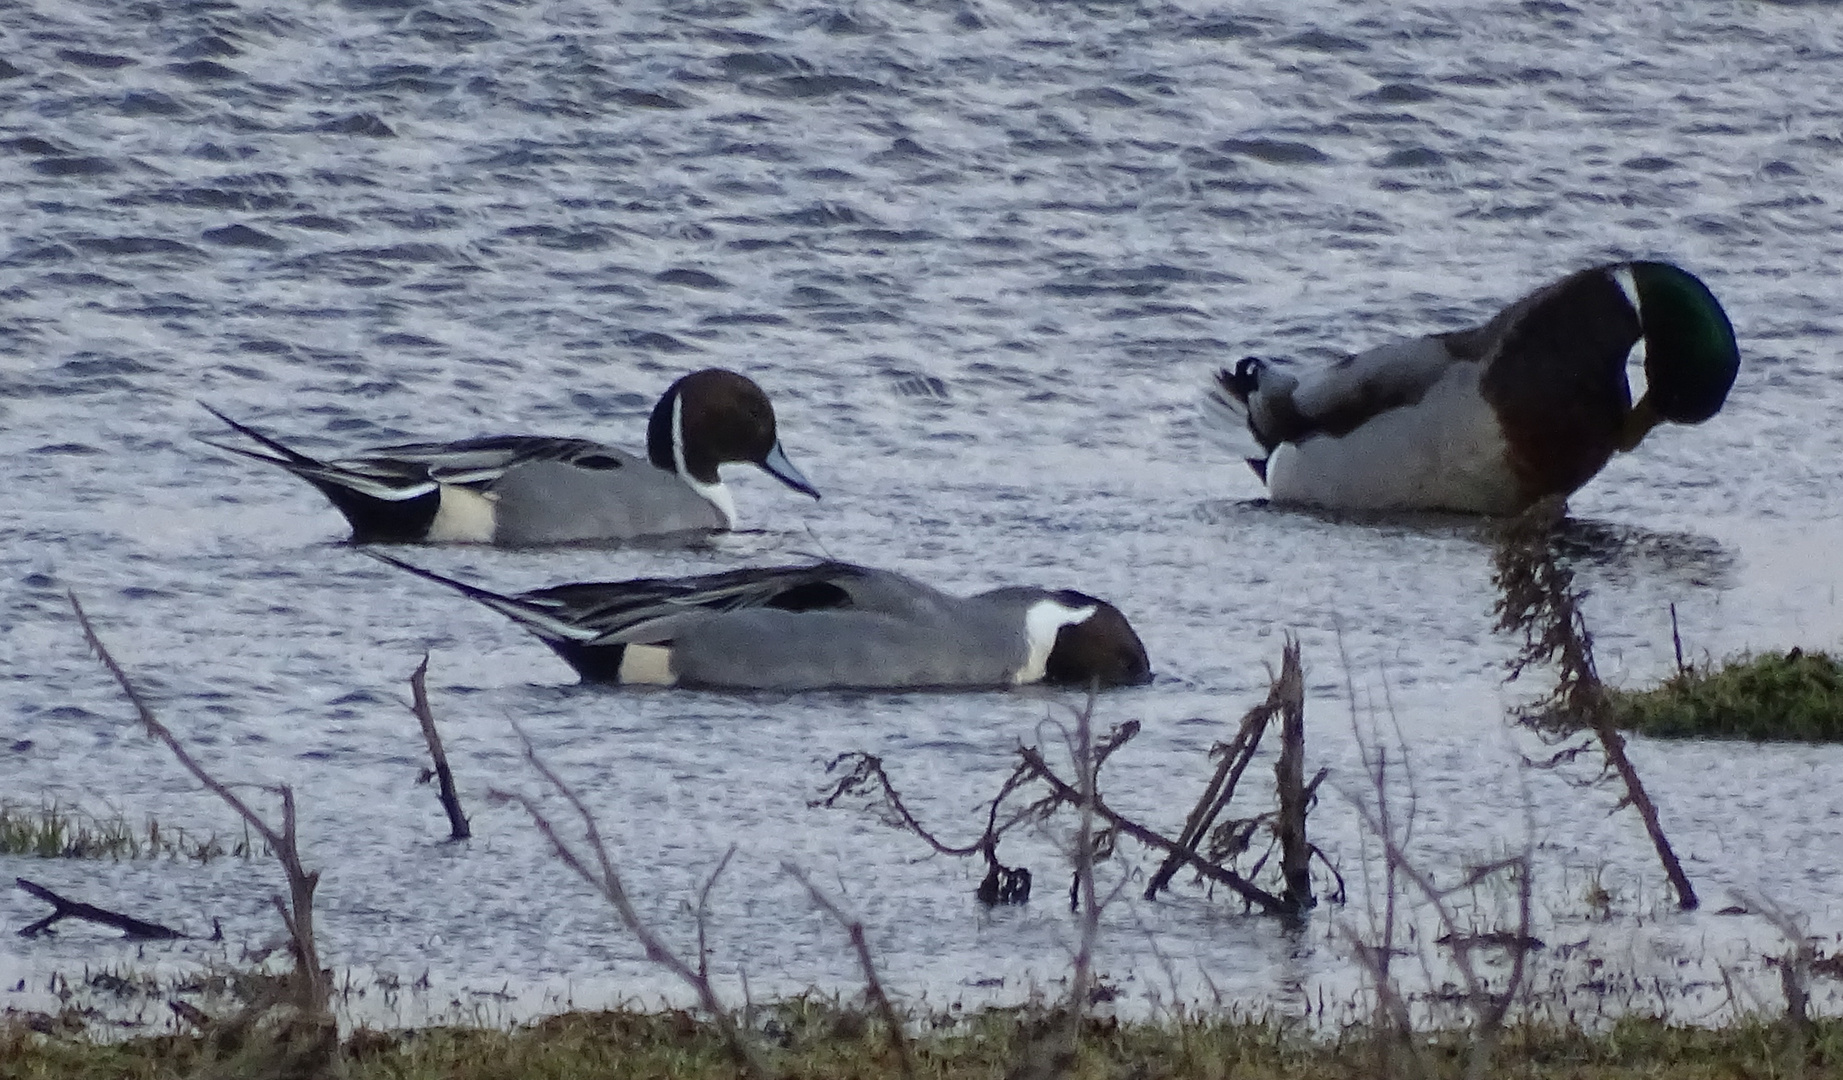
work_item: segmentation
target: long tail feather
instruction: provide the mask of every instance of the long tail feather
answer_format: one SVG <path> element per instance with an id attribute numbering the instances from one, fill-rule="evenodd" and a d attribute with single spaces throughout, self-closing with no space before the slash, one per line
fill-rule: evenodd
<path id="1" fill-rule="evenodd" d="M 274 456 L 200 437 L 200 441 L 215 448 L 281 467 L 322 488 L 344 489 L 368 498 L 393 503 L 417 499 L 435 490 L 439 484 L 428 476 L 404 475 L 378 475 L 318 459 L 297 451 L 276 439 L 229 417 L 207 404 L 199 404 L 234 430 L 273 452 Z"/>
<path id="2" fill-rule="evenodd" d="M 361 553 L 427 580 L 444 585 L 502 614 L 524 626 L 539 637 L 552 642 L 588 642 L 601 636 L 600 632 L 555 617 L 540 604 L 519 598 L 493 592 L 437 573 L 371 549 L 361 549 Z"/>
<path id="3" fill-rule="evenodd" d="M 239 433 L 262 445 L 277 454 L 280 458 L 271 458 L 220 444 L 208 439 L 200 439 L 208 444 L 261 460 L 326 469 L 326 463 L 297 451 L 253 428 L 232 419 L 208 404 L 200 402 L 200 406 Z"/>

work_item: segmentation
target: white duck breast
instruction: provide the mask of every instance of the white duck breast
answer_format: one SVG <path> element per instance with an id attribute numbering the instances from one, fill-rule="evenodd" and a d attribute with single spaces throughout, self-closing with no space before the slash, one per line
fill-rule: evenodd
<path id="1" fill-rule="evenodd" d="M 1475 363 L 1448 364 L 1416 401 L 1385 410 L 1344 435 L 1321 434 L 1276 446 L 1266 465 L 1270 496 L 1277 502 L 1359 509 L 1427 508 L 1504 513 L 1516 510 L 1516 480 L 1507 463 L 1504 440 L 1493 411 L 1477 390 L 1482 367 Z M 1302 385 L 1295 399 L 1309 399 L 1310 390 Z"/>

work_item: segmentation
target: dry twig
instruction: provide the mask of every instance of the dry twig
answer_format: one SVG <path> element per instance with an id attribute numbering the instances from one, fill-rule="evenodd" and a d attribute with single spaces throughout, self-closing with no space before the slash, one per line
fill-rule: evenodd
<path id="1" fill-rule="evenodd" d="M 433 771 L 439 786 L 439 797 L 450 822 L 452 840 L 468 839 L 471 835 L 470 824 L 462 809 L 448 762 L 436 726 L 426 689 L 426 677 L 430 655 L 426 653 L 410 678 L 412 693 L 411 710 L 418 719 L 433 761 Z"/>
<path id="2" fill-rule="evenodd" d="M 1282 747 L 1275 769 L 1279 808 L 1277 830 L 1282 853 L 1282 877 L 1285 883 L 1283 898 L 1294 912 L 1303 912 L 1314 905 L 1309 870 L 1312 850 L 1306 835 L 1307 792 L 1304 780 L 1304 717 L 1303 674 L 1298 640 L 1289 638 L 1284 648 L 1282 670 L 1274 690 L 1281 700 Z"/>
<path id="3" fill-rule="evenodd" d="M 967 846 L 953 846 L 939 839 L 914 817 L 885 771 L 880 757 L 864 752 L 841 754 L 826 766 L 829 773 L 848 761 L 853 763 L 851 770 L 834 784 L 830 793 L 807 804 L 811 807 L 834 807 L 841 798 L 875 791 L 888 823 L 918 836 L 939 854 L 960 858 L 980 853 L 987 862 L 987 873 L 976 894 L 983 904 L 1019 904 L 1029 900 L 1032 876 L 1027 868 L 1004 866 L 997 857 L 997 843 L 1007 829 L 1040 813 L 1040 808 L 1028 808 L 999 823 L 998 814 L 1007 797 L 1029 780 L 1022 766 L 1013 772 L 989 805 L 985 829 L 979 838 Z"/>
<path id="4" fill-rule="evenodd" d="M 1219 815 L 1230 803 L 1242 773 L 1252 761 L 1268 723 L 1282 710 L 1280 680 L 1276 679 L 1271 683 L 1267 700 L 1247 711 L 1234 738 L 1227 745 L 1219 744 L 1212 751 L 1212 755 L 1221 754 L 1221 762 L 1188 818 L 1177 840 L 1178 849 L 1169 855 L 1151 879 L 1144 894 L 1147 899 L 1153 899 L 1183 865 L 1186 856 L 1194 852 Z"/>
<path id="5" fill-rule="evenodd" d="M 1093 695 L 1077 716 L 1077 728 L 1087 723 L 1088 742 L 1071 741 L 1069 751 L 1079 773 L 1073 783 L 1059 776 L 1036 746 L 1019 746 L 1018 764 L 988 805 L 985 831 L 972 843 L 956 846 L 942 841 L 918 822 L 885 772 L 881 758 L 865 753 L 841 754 L 827 766 L 833 772 L 849 761 L 851 769 L 811 806 L 834 806 L 846 796 L 872 795 L 888 823 L 916 834 L 939 854 L 954 856 L 984 855 L 989 871 L 978 892 L 985 903 L 1026 900 L 1030 882 L 1028 870 L 1004 867 L 997 859 L 997 846 L 1004 833 L 1017 825 L 1046 820 L 1064 806 L 1082 813 L 1090 858 L 1101 856 L 1096 842 L 1110 846 L 1120 834 L 1167 855 L 1145 894 L 1151 898 L 1177 870 L 1189 867 L 1206 879 L 1228 887 L 1265 914 L 1298 915 L 1313 904 L 1308 871 L 1310 858 L 1325 859 L 1305 838 L 1304 816 L 1328 770 L 1321 769 L 1309 783 L 1303 781 L 1303 679 L 1297 642 L 1289 639 L 1280 675 L 1275 679 L 1266 702 L 1249 713 L 1176 841 L 1113 810 L 1098 794 L 1098 772 L 1110 756 L 1141 730 L 1138 721 L 1127 721 L 1096 742 L 1091 734 Z M 1285 786 L 1279 812 L 1210 828 L 1230 800 L 1269 720 L 1280 715 L 1291 750 L 1282 753 L 1280 778 Z M 1247 848 L 1247 838 L 1261 827 L 1268 827 L 1280 843 L 1286 895 L 1275 895 L 1222 863 Z M 1047 793 L 1007 813 L 1007 800 L 1034 783 L 1042 783 Z M 1213 839 L 1207 857 L 1196 850 L 1207 835 Z M 1106 827 L 1098 836 L 1092 824 L 1097 817 Z M 1081 909 L 1080 895 L 1070 897 L 1074 908 Z M 1343 895 L 1341 875 L 1338 879 L 1337 896 Z M 1079 872 L 1073 889 L 1080 890 Z"/>
<path id="6" fill-rule="evenodd" d="M 1388 1020 L 1397 1045 L 1415 1056 L 1423 1075 L 1427 1064 L 1415 1039 L 1408 999 L 1390 971 L 1396 933 L 1398 882 L 1406 881 L 1435 914 L 1444 932 L 1435 941 L 1446 947 L 1461 978 L 1464 999 L 1473 1018 L 1466 1076 L 1475 1080 L 1483 1077 L 1496 1053 L 1510 1008 L 1525 982 L 1529 953 L 1543 944 L 1533 936 L 1532 835 L 1521 853 L 1472 868 L 1456 885 L 1443 886 L 1409 858 L 1389 811 L 1386 753 L 1378 750 L 1367 768 L 1377 806 L 1352 798 L 1366 831 L 1382 845 L 1386 869 L 1387 911 L 1381 944 L 1371 945 L 1346 929 L 1355 946 L 1355 955 L 1375 983 L 1379 1010 Z M 1501 873 L 1509 873 L 1516 885 L 1517 921 L 1515 931 L 1478 933 L 1463 925 L 1451 897 Z M 1494 991 L 1478 960 L 1479 951 L 1500 948 L 1511 958 L 1501 992 Z"/>
<path id="7" fill-rule="evenodd" d="M 907 1080 L 913 1080 L 916 1074 L 912 1052 L 900 1018 L 885 991 L 875 969 L 862 922 L 849 917 L 813 884 L 803 870 L 790 861 L 784 861 L 781 868 L 805 887 L 814 904 L 829 915 L 845 929 L 865 978 L 867 997 L 883 1021 L 898 1059 L 901 1075 Z"/>
<path id="8" fill-rule="evenodd" d="M 279 896 L 272 899 L 288 931 L 296 963 L 294 986 L 295 1003 L 306 1017 L 330 1025 L 327 976 L 320 966 L 313 922 L 313 898 L 320 872 L 304 869 L 296 842 L 296 813 L 292 789 L 286 784 L 262 787 L 279 795 L 282 808 L 281 829 L 274 828 L 226 785 L 212 777 L 157 718 L 100 639 L 73 591 L 66 594 L 88 644 L 124 693 L 148 734 L 164 744 L 186 770 L 230 807 L 262 837 L 281 865 L 291 894 L 286 905 Z"/>
<path id="9" fill-rule="evenodd" d="M 602 838 L 595 817 L 581 797 L 538 755 L 528 736 L 515 724 L 528 760 L 543 779 L 565 799 L 580 819 L 586 853 L 579 852 L 559 834 L 556 827 L 530 796 L 496 789 L 488 793 L 491 798 L 516 802 L 523 807 L 564 865 L 584 880 L 613 907 L 622 925 L 636 938 L 649 962 L 659 965 L 691 988 L 711 1022 L 716 1026 L 740 1073 L 750 1077 L 765 1076 L 766 1071 L 714 991 L 701 956 L 695 969 L 676 954 L 640 916 Z"/>

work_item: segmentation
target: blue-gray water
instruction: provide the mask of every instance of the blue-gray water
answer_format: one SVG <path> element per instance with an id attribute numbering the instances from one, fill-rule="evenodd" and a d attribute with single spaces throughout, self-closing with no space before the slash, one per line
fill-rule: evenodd
<path id="1" fill-rule="evenodd" d="M 1842 752 L 1826 748 L 1638 742 L 1633 750 L 1709 911 L 1676 915 L 1638 823 L 1608 793 L 1516 767 L 1539 748 L 1502 719 L 1532 688 L 1500 682 L 1514 643 L 1492 632 L 1489 548 L 1466 522 L 1352 524 L 1262 508 L 1253 476 L 1196 431 L 1192 402 L 1209 367 L 1254 351 L 1312 354 L 1473 322 L 1539 283 L 1600 260 L 1663 256 L 1698 271 L 1729 307 L 1746 359 L 1726 410 L 1702 428 L 1661 430 L 1574 499 L 1596 540 L 1581 572 L 1604 675 L 1633 684 L 1669 670 L 1671 602 L 1692 656 L 1840 641 L 1836 329 L 1843 324 L 1843 58 L 1836 7 L 1739 3 L 852 3 L 114 3 L 32 0 L 0 10 L 0 445 L 8 472 L 0 539 L 0 794 L 235 834 L 234 821 L 146 739 L 78 637 L 62 595 L 73 588 L 174 729 L 225 777 L 293 784 L 320 893 L 325 956 L 343 970 L 431 975 L 433 1008 L 507 986 L 519 1010 L 664 993 L 667 984 L 490 785 L 536 791 L 513 721 L 596 807 L 645 910 L 686 945 L 688 903 L 731 843 L 739 852 L 711 894 L 712 964 L 729 996 L 858 984 L 843 937 L 779 868 L 792 859 L 861 917 L 892 990 L 929 1005 L 1052 992 L 1068 966 L 1057 834 L 1008 840 L 1005 856 L 1037 870 L 1040 898 L 1024 909 L 983 911 L 971 897 L 979 867 L 937 859 L 862 813 L 808 808 L 836 752 L 881 753 L 918 814 L 957 840 L 972 836 L 1020 741 L 1050 740 L 1071 699 L 1039 693 L 761 698 L 578 689 L 566 667 L 504 619 L 353 555 L 336 516 L 305 484 L 203 447 L 204 400 L 320 453 L 383 441 L 530 430 L 638 444 L 650 402 L 678 372 L 715 363 L 749 371 L 774 394 L 788 451 L 826 493 L 815 505 L 750 472 L 733 482 L 751 531 L 695 551 L 413 552 L 426 563 L 501 587 L 686 572 L 827 551 L 970 591 L 1012 580 L 1081 588 L 1116 601 L 1141 630 L 1160 678 L 1102 700 L 1097 720 L 1145 725 L 1103 775 L 1112 802 L 1174 830 L 1210 768 L 1204 753 L 1262 693 L 1285 631 L 1301 636 L 1310 680 L 1308 764 L 1333 770 L 1312 827 L 1360 900 L 1320 911 L 1300 938 L 1186 883 L 1159 903 L 1110 908 L 1099 965 L 1135 1005 L 1175 995 L 1295 1009 L 1358 984 L 1338 926 L 1364 926 L 1358 737 L 1401 738 L 1414 764 L 1417 857 L 1442 876 L 1536 838 L 1539 934 L 1557 946 L 1584 940 L 1621 969 L 1689 984 L 1731 972 L 1770 1005 L 1778 935 L 1755 917 L 1714 914 L 1738 889 L 1803 916 L 1827 944 L 1843 930 Z M 230 958 L 275 933 L 269 865 L 6 859 L 0 871 L 201 932 L 222 919 Z M 1 1003 L 41 1007 L 48 972 L 119 963 L 181 967 L 221 954 L 199 944 L 142 952 L 77 927 L 53 941 L 0 938 Z M 403 696 L 421 652 L 478 838 L 449 847 Z M 44 909 L 8 889 L 0 921 L 12 930 Z M 1606 922 L 1583 898 L 1596 879 L 1614 894 Z M 1129 844 L 1115 871 L 1147 868 Z"/>

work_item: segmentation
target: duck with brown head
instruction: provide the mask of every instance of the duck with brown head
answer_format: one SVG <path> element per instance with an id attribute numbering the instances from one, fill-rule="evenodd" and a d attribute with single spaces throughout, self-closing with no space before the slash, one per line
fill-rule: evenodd
<path id="1" fill-rule="evenodd" d="M 353 542 L 489 543 L 507 546 L 610 542 L 673 534 L 694 534 L 734 528 L 738 522 L 733 499 L 717 470 L 724 463 L 753 463 L 793 489 L 818 499 L 818 491 L 788 459 L 778 441 L 775 413 L 766 393 L 748 377 L 722 369 L 707 369 L 681 377 L 665 392 L 650 415 L 646 458 L 584 439 L 519 435 L 378 447 L 336 460 L 317 460 L 212 409 L 213 414 L 264 449 L 254 450 L 205 440 L 211 445 L 285 469 L 320 489 L 351 523 Z"/>
<path id="2" fill-rule="evenodd" d="M 796 567 L 751 568 L 688 578 L 569 584 L 513 595 L 494 593 L 371 551 L 368 555 L 452 588 L 506 615 L 547 644 L 588 682 L 757 690 L 997 688 L 1039 683 L 1085 688 L 1141 685 L 1153 677 L 1143 643 L 1117 607 L 1084 593 L 1010 586 L 961 598 L 894 572 L 835 561 Z"/>

